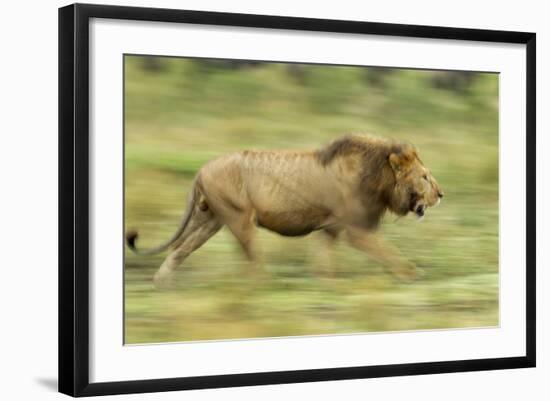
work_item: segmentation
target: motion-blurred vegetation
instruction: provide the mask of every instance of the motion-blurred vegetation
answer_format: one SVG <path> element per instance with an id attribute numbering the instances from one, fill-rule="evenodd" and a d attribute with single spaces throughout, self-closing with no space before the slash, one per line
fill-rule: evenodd
<path id="1" fill-rule="evenodd" d="M 319 272 L 317 250 L 324 245 L 315 233 L 301 238 L 286 238 L 260 229 L 260 246 L 270 278 L 257 283 L 243 273 L 245 260 L 234 238 L 224 229 L 188 258 L 178 272 L 175 288 L 163 291 L 153 290 L 151 278 L 166 255 L 139 257 L 126 250 L 125 281 L 125 343 L 137 343 L 425 329 L 476 327 L 498 325 L 498 265 L 498 78 L 497 74 L 189 59 L 125 56 L 125 227 L 141 229 L 140 247 L 154 246 L 170 237 L 181 220 L 192 178 L 204 162 L 227 152 L 246 149 L 316 149 L 342 133 L 367 132 L 411 141 L 419 148 L 422 159 L 440 183 L 446 195 L 440 207 L 430 210 L 420 223 L 413 216 L 400 219 L 387 215 L 381 230 L 383 235 L 426 272 L 423 278 L 410 284 L 396 282 L 383 267 L 344 243 L 338 245 L 331 270 Z"/>

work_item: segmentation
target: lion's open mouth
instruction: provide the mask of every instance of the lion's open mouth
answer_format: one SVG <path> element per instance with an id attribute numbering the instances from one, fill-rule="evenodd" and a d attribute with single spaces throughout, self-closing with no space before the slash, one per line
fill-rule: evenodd
<path id="1" fill-rule="evenodd" d="M 415 213 L 419 218 L 424 216 L 426 208 L 426 206 L 424 205 L 418 205 L 414 211 Z"/>

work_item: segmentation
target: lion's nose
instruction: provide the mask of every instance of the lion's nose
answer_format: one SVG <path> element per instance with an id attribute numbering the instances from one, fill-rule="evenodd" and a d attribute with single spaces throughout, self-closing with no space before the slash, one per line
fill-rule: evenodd
<path id="1" fill-rule="evenodd" d="M 444 194 L 442 191 L 438 191 L 438 194 L 439 198 L 443 198 Z"/>

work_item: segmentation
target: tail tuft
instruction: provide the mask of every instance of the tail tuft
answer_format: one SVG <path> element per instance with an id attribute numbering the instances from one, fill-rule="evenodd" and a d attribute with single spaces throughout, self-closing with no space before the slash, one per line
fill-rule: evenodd
<path id="1" fill-rule="evenodd" d="M 135 250 L 135 242 L 138 237 L 138 232 L 135 230 L 131 230 L 126 233 L 126 239 L 129 247 L 133 250 Z"/>

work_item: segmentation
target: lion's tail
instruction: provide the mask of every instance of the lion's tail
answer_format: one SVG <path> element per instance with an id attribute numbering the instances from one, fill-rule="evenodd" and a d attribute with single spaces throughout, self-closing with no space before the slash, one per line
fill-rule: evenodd
<path id="1" fill-rule="evenodd" d="M 199 196 L 199 191 L 195 182 L 193 182 L 191 195 L 189 199 L 186 211 L 178 228 L 174 234 L 168 241 L 157 247 L 151 249 L 141 250 L 137 250 L 135 243 L 138 237 L 138 232 L 135 230 L 131 230 L 126 233 L 126 240 L 129 247 L 134 253 L 141 255 L 150 255 L 159 253 L 169 248 L 184 232 L 193 214 L 195 205 Z"/>

